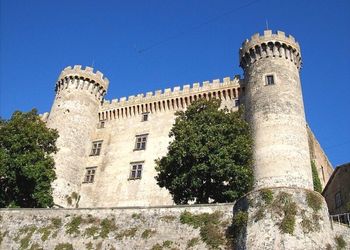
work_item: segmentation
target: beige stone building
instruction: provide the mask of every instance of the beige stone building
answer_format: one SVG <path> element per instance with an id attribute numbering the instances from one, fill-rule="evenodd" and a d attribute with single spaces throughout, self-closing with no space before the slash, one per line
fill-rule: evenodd
<path id="1" fill-rule="evenodd" d="M 244 70 L 244 76 L 236 76 L 168 89 L 111 100 L 104 99 L 109 83 L 108 79 L 100 72 L 88 67 L 83 68 L 79 65 L 65 68 L 60 75 L 56 84 L 56 96 L 50 113 L 46 113 L 43 117 L 49 127 L 58 129 L 60 136 L 57 142 L 59 150 L 55 156 L 57 179 L 54 183 L 54 200 L 57 205 L 65 207 L 77 206 L 84 207 L 141 206 L 164 205 L 173 204 L 172 198 L 166 189 L 159 187 L 156 183 L 155 159 L 165 155 L 170 141 L 168 134 L 174 122 L 174 113 L 178 110 L 183 110 L 195 100 L 201 98 L 219 98 L 224 106 L 235 111 L 241 103 L 247 108 L 247 118 L 253 130 L 254 142 L 254 157 L 255 189 L 267 187 L 299 187 L 312 189 L 310 160 L 315 160 L 323 187 L 334 170 L 318 142 L 306 124 L 299 75 L 301 61 L 299 45 L 292 36 L 288 36 L 279 31 L 275 34 L 266 30 L 263 35 L 255 34 L 251 39 L 244 42 L 240 51 L 240 65 Z M 274 58 L 274 64 L 260 58 Z"/>
<path id="2" fill-rule="evenodd" d="M 326 200 L 330 214 L 333 215 L 337 214 L 350 213 L 350 163 L 347 163 L 336 167 L 327 184 L 322 193 Z M 346 219 L 348 224 L 350 219 L 348 216 Z"/>

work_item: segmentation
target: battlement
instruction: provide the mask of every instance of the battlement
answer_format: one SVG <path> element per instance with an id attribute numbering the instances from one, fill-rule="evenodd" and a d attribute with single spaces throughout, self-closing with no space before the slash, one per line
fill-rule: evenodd
<path id="1" fill-rule="evenodd" d="M 93 81 L 101 86 L 106 90 L 107 90 L 109 84 L 109 80 L 99 71 L 94 72 L 94 68 L 86 66 L 84 70 L 81 65 L 74 65 L 73 68 L 70 66 L 66 67 L 61 73 L 58 79 L 59 81 L 62 79 L 69 77 L 77 78 L 81 79 L 82 78 L 88 80 Z"/>
<path id="2" fill-rule="evenodd" d="M 102 101 L 104 96 L 108 90 L 109 80 L 99 71 L 94 72 L 94 68 L 86 66 L 83 70 L 82 65 L 76 65 L 72 68 L 71 66 L 66 67 L 61 73 L 56 84 L 56 89 L 57 94 L 62 90 L 67 88 L 71 86 L 75 87 L 77 89 L 81 89 L 90 90 L 91 93 L 96 95 L 97 98 Z"/>
<path id="3" fill-rule="evenodd" d="M 182 86 L 182 90 L 180 86 L 173 87 L 173 89 L 167 88 L 163 90 L 157 90 L 154 92 L 147 92 L 146 94 L 142 94 L 132 95 L 128 97 L 122 97 L 119 99 L 114 99 L 110 101 L 109 100 L 105 100 L 102 106 L 102 109 L 107 109 L 112 107 L 121 106 L 127 106 L 131 104 L 145 102 L 145 101 L 154 100 L 169 99 L 173 97 L 178 97 L 186 95 L 204 92 L 209 92 L 213 90 L 217 90 L 221 88 L 225 88 L 229 86 L 235 85 L 236 86 L 240 84 L 240 77 L 241 76 L 237 75 L 232 79 L 228 77 L 223 78 L 223 82 L 218 79 L 212 80 L 212 82 L 208 81 L 203 81 L 202 85 L 198 82 L 192 84 L 192 87 L 188 84 Z"/>
<path id="4" fill-rule="evenodd" d="M 288 59 L 293 62 L 299 69 L 301 66 L 301 56 L 300 47 L 298 43 L 293 36 L 289 35 L 287 36 L 284 32 L 280 31 L 274 33 L 270 30 L 265 30 L 263 35 L 256 33 L 249 39 L 247 39 L 243 42 L 239 52 L 240 56 L 240 66 L 244 69 L 245 67 L 259 59 L 269 57 L 278 57 Z"/>
<path id="5" fill-rule="evenodd" d="M 106 100 L 104 102 L 100 109 L 100 119 L 106 119 L 120 117 L 119 114 L 123 117 L 132 116 L 144 112 L 156 112 L 166 110 L 174 110 L 186 108 L 191 102 L 200 98 L 216 98 L 228 100 L 237 99 L 244 91 L 243 82 L 238 74 L 234 78 L 226 77 L 221 82 L 219 78 L 211 81 L 205 81 L 201 84 L 197 82 L 192 84 L 192 86 L 188 84 L 182 86 L 182 89 L 179 85 L 172 88 L 174 89 L 169 88 L 162 90 L 157 90 L 154 92 L 148 92 L 145 94 L 132 95 L 128 97 L 122 97 L 119 99 L 114 99 L 110 101 Z"/>

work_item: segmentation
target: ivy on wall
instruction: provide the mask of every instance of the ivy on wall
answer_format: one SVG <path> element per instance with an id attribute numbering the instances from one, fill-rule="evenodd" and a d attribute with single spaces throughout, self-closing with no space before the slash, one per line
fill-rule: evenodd
<path id="1" fill-rule="evenodd" d="M 315 162 L 314 161 L 313 159 L 311 162 L 312 173 L 313 181 L 313 182 L 314 191 L 321 193 L 322 193 L 322 187 L 318 174 Z"/>

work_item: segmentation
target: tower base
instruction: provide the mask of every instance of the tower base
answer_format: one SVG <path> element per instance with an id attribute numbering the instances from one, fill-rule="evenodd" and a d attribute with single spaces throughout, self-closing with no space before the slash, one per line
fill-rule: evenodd
<path id="1" fill-rule="evenodd" d="M 272 188 L 254 191 L 237 201 L 234 207 L 233 221 L 231 233 L 233 239 L 234 249 L 280 249 L 289 250 L 320 249 L 336 249 L 337 243 L 335 239 L 338 235 L 333 230 L 329 217 L 326 203 L 323 197 L 319 193 L 305 189 L 295 188 Z"/>

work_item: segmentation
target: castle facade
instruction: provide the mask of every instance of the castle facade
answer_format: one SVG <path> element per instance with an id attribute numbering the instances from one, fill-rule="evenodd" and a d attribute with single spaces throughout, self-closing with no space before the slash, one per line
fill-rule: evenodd
<path id="1" fill-rule="evenodd" d="M 50 114 L 46 113 L 42 118 L 47 122 L 48 127 L 57 129 L 60 136 L 56 142 L 59 149 L 55 157 L 57 179 L 54 183 L 54 201 L 60 207 L 101 207 L 171 205 L 173 201 L 168 191 L 156 185 L 155 159 L 165 156 L 170 139 L 168 135 L 174 122 L 176 110 L 184 110 L 195 100 L 202 98 L 220 98 L 222 106 L 235 111 L 240 104 L 244 104 L 247 112 L 247 119 L 252 128 L 254 143 L 254 158 L 255 190 L 268 187 L 293 187 L 312 189 L 312 180 L 310 160 L 315 160 L 321 182 L 324 186 L 333 170 L 325 154 L 306 123 L 299 73 L 301 65 L 301 55 L 299 45 L 292 36 L 286 36 L 284 32 L 279 31 L 275 34 L 266 29 L 263 35 L 256 34 L 242 44 L 240 51 L 240 65 L 244 71 L 244 76 L 227 77 L 222 80 L 216 80 L 168 89 L 116 99 L 109 101 L 104 99 L 109 83 L 108 79 L 100 72 L 88 67 L 83 68 L 79 65 L 65 68 L 60 75 L 56 84 L 56 95 Z"/>

